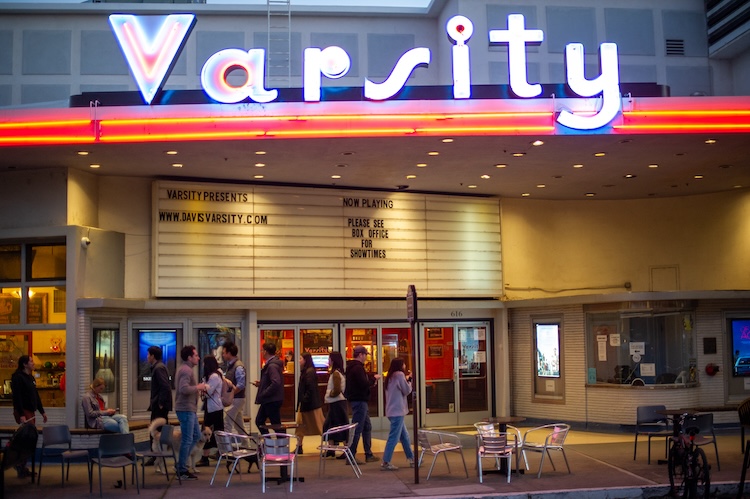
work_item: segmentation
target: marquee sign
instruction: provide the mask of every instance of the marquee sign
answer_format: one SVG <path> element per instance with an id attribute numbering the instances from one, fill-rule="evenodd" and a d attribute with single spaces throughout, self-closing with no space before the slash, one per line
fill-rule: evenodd
<path id="1" fill-rule="evenodd" d="M 195 23 L 195 14 L 175 14 L 164 16 L 143 16 L 112 14 L 109 21 L 144 100 L 150 104 L 166 80 Z M 597 112 L 581 114 L 562 109 L 555 119 L 560 124 L 573 130 L 594 130 L 609 124 L 621 110 L 617 45 L 603 42 L 600 46 L 600 75 L 592 80 L 586 79 L 584 73 L 584 47 L 579 42 L 566 45 L 565 60 L 567 84 L 574 93 L 585 99 L 601 95 L 601 105 Z M 265 50 L 256 48 L 248 50 L 229 48 L 217 52 L 208 58 L 201 71 L 201 86 L 208 96 L 218 103 L 231 104 L 248 100 L 259 103 L 272 102 L 278 98 L 278 89 L 265 89 Z M 526 45 L 543 43 L 544 33 L 540 30 L 526 28 L 524 15 L 511 13 L 507 20 L 507 29 L 491 29 L 488 34 L 489 44 L 508 44 L 509 86 L 516 96 L 527 99 L 542 95 L 542 85 L 528 82 L 526 55 Z M 341 47 L 330 46 L 323 48 L 305 48 L 303 58 L 303 93 L 305 102 L 320 102 L 322 78 L 337 79 L 346 75 L 351 65 L 350 56 Z M 446 23 L 446 33 L 454 44 L 452 48 L 453 99 L 471 99 L 470 53 L 469 42 L 474 30 L 472 21 L 458 14 Z M 388 100 L 402 90 L 411 73 L 421 67 L 429 67 L 432 55 L 429 47 L 416 47 L 403 54 L 395 64 L 389 76 L 382 83 L 364 79 L 364 97 L 374 101 Z M 227 78 L 234 69 L 242 69 L 247 77 L 242 85 L 231 85 Z"/>

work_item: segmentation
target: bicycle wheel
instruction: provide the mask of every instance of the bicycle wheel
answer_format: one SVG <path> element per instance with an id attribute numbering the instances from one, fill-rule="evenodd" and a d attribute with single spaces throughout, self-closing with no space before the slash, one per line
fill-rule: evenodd
<path id="1" fill-rule="evenodd" d="M 702 448 L 695 448 L 686 453 L 683 467 L 684 473 L 685 489 L 683 498 L 690 499 L 708 499 L 710 496 L 710 470 L 705 453 Z"/>
<path id="2" fill-rule="evenodd" d="M 685 497 L 686 489 L 685 484 L 684 461 L 685 449 L 680 445 L 673 445 L 669 447 L 668 462 L 668 473 L 670 484 L 670 497 L 681 498 Z"/>

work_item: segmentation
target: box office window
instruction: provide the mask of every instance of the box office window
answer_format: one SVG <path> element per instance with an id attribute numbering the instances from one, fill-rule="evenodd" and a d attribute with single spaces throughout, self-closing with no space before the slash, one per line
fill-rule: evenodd
<path id="1" fill-rule="evenodd" d="M 667 305 L 663 307 L 658 306 L 640 310 L 629 307 L 615 312 L 587 313 L 588 384 L 626 384 L 635 386 L 652 385 L 689 385 L 697 383 L 695 346 L 694 315 L 692 310 Z"/>

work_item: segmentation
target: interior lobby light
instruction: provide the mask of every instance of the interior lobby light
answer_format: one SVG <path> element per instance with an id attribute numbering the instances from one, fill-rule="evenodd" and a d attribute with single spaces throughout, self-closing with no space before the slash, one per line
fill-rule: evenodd
<path id="1" fill-rule="evenodd" d="M 582 164 L 575 164 L 574 163 L 573 168 L 583 168 L 584 165 Z"/>
<path id="2" fill-rule="evenodd" d="M 164 154 L 169 155 L 177 155 L 178 153 L 178 151 L 174 150 L 169 150 L 164 152 L 166 153 Z"/>
<path id="3" fill-rule="evenodd" d="M 537 140 L 531 143 L 533 144 L 531 145 L 536 146 L 540 146 L 544 144 L 544 141 L 540 140 Z"/>
<path id="4" fill-rule="evenodd" d="M 182 168 L 183 166 L 183 164 L 181 163 L 173 163 L 171 166 L 175 168 Z"/>
<path id="5" fill-rule="evenodd" d="M 82 150 L 77 152 L 77 154 L 81 156 L 86 156 L 90 154 L 89 151 Z"/>
<path id="6" fill-rule="evenodd" d="M 97 169 L 101 167 L 101 165 L 99 164 L 90 164 L 90 168 L 95 169 Z"/>

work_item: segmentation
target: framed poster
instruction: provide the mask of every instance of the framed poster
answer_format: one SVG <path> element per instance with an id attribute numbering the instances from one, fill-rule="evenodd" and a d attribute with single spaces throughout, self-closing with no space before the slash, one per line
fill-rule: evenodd
<path id="1" fill-rule="evenodd" d="M 429 345 L 428 348 L 428 357 L 433 358 L 442 358 L 443 356 L 443 346 L 441 345 Z"/>

